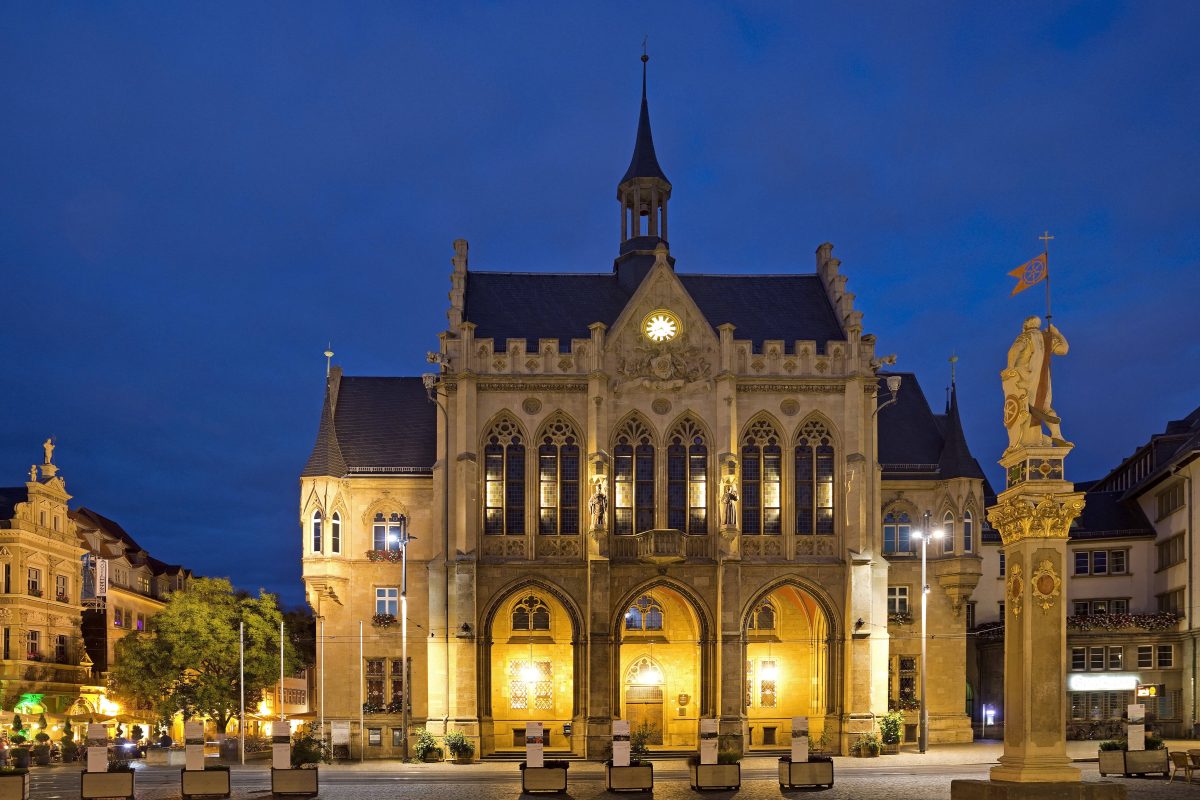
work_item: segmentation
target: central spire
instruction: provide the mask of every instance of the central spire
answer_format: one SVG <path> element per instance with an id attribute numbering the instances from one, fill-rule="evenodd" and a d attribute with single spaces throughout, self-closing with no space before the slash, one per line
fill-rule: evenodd
<path id="1" fill-rule="evenodd" d="M 644 52 L 641 57 L 643 67 L 641 105 L 634 150 L 629 166 L 618 186 L 617 196 L 621 209 L 621 241 L 619 262 L 625 261 L 634 254 L 650 257 L 648 263 L 653 263 L 653 254 L 658 245 L 667 243 L 667 207 L 672 187 L 657 159 L 652 136 L 647 97 L 647 64 L 649 57 Z M 630 278 L 641 280 L 632 274 L 639 270 L 630 270 Z"/>

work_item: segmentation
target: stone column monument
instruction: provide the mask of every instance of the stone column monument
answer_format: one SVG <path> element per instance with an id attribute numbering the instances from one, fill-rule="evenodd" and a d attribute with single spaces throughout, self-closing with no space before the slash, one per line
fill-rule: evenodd
<path id="1" fill-rule="evenodd" d="M 1037 317 L 1028 319 L 1009 352 L 1007 368 L 1000 374 L 1005 394 L 1004 419 L 1010 442 L 1000 461 L 1005 470 L 1005 490 L 998 495 L 997 504 L 988 510 L 988 519 L 1001 535 L 1006 564 L 1004 612 L 1004 750 L 988 781 L 953 780 L 951 793 L 953 800 L 1012 800 L 1032 798 L 1064 800 L 1113 800 L 1126 798 L 1125 786 L 1107 782 L 1081 782 L 1080 770 L 1072 765 L 1065 748 L 1066 701 L 1066 599 L 1067 541 L 1071 525 L 1084 508 L 1084 498 L 1065 477 L 1064 460 L 1074 446 L 1062 438 L 1059 419 L 1050 407 L 1050 356 L 1066 354 L 1066 340 L 1054 326 L 1041 331 Z"/>

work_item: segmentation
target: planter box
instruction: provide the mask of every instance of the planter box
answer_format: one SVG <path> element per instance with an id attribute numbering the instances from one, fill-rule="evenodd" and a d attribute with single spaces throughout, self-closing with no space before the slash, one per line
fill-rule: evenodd
<path id="1" fill-rule="evenodd" d="M 825 786 L 832 787 L 834 783 L 834 770 L 832 761 L 824 762 L 793 762 L 780 760 L 778 767 L 780 788 L 803 786 Z"/>
<path id="2" fill-rule="evenodd" d="M 29 773 L 21 774 L 7 773 L 9 774 L 0 774 L 0 800 L 29 800 Z"/>
<path id="3" fill-rule="evenodd" d="M 900 745 L 899 741 L 894 743 L 883 743 L 881 751 L 883 755 L 888 755 L 899 754 L 900 750 Z"/>
<path id="4" fill-rule="evenodd" d="M 216 796 L 228 798 L 231 794 L 230 783 L 230 771 L 226 769 L 186 770 L 181 770 L 181 794 L 184 799 L 197 796 Z"/>
<path id="5" fill-rule="evenodd" d="M 313 796 L 318 794 L 318 769 L 279 769 L 271 768 L 271 794 L 276 795 L 298 795 Z"/>
<path id="6" fill-rule="evenodd" d="M 611 791 L 643 791 L 648 792 L 653 790 L 653 767 L 651 763 L 644 766 L 618 766 L 606 765 L 606 790 Z"/>
<path id="7" fill-rule="evenodd" d="M 527 793 L 544 792 L 565 793 L 567 788 L 567 767 L 524 767 L 522 771 L 522 791 Z"/>
<path id="8" fill-rule="evenodd" d="M 131 800 L 134 796 L 134 772 L 86 772 L 82 773 L 81 786 L 81 800 L 88 800 L 92 798 L 127 798 Z"/>
<path id="9" fill-rule="evenodd" d="M 1165 748 L 1157 750 L 1133 751 L 1098 751 L 1098 766 L 1101 777 L 1111 774 L 1124 775 L 1144 775 L 1148 773 L 1160 773 L 1166 776 L 1169 772 L 1169 761 L 1168 752 Z"/>
<path id="10" fill-rule="evenodd" d="M 697 790 L 720 789 L 728 789 L 732 790 L 740 788 L 740 764 L 718 764 L 712 765 L 694 764 L 689 766 L 691 788 Z"/>

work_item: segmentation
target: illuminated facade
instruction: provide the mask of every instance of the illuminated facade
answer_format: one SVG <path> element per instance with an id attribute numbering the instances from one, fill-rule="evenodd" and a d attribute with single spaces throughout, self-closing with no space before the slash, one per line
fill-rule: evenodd
<path id="1" fill-rule="evenodd" d="M 352 754 L 386 758 L 402 751 L 401 540 L 407 530 L 408 645 L 412 726 L 464 731 L 485 754 L 518 749 L 528 721 L 545 722 L 549 749 L 601 757 L 615 716 L 651 726 L 653 747 L 695 750 L 699 718 L 716 716 L 731 744 L 752 750 L 786 745 L 791 716 L 810 716 L 814 733 L 842 750 L 893 704 L 910 705 L 921 668 L 930 670 L 931 742 L 969 741 L 964 602 L 977 582 L 985 480 L 962 435 L 956 400 L 935 415 L 911 373 L 892 394 L 874 345 L 828 243 L 818 248 L 814 273 L 761 276 L 693 274 L 677 270 L 666 240 L 671 187 L 655 156 L 644 94 L 634 156 L 618 186 L 621 244 L 611 273 L 535 273 L 471 271 L 466 241 L 455 241 L 447 329 L 441 334 L 428 391 L 421 378 L 368 378 L 329 373 L 316 444 L 301 477 L 299 509 L 306 597 L 321 621 L 316 706 L 326 720 L 350 724 Z M 918 663 L 919 562 L 913 537 L 928 513 L 949 535 L 930 554 L 929 629 L 943 635 L 929 644 L 929 665 Z"/>

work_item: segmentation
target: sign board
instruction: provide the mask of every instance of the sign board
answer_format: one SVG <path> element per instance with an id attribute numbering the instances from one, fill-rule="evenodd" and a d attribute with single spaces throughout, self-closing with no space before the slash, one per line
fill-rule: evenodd
<path id="1" fill-rule="evenodd" d="M 700 763 L 706 765 L 718 763 L 718 719 L 699 719 Z"/>
<path id="2" fill-rule="evenodd" d="M 97 559 L 95 575 L 95 597 L 106 597 L 107 593 L 109 578 L 109 563 L 107 559 Z"/>
<path id="3" fill-rule="evenodd" d="M 105 726 L 98 724 L 89 724 L 87 728 L 87 772 L 107 772 L 108 764 L 107 732 Z"/>
<path id="4" fill-rule="evenodd" d="M 630 724 L 628 720 L 614 719 L 612 723 L 612 760 L 613 766 L 629 766 L 631 750 L 630 731 Z"/>
<path id="5" fill-rule="evenodd" d="M 792 722 L 791 751 L 791 762 L 807 762 L 809 755 L 809 721 L 807 717 L 793 717 Z"/>
<path id="6" fill-rule="evenodd" d="M 185 754 L 185 769 L 191 771 L 202 771 L 204 767 L 204 739 L 203 724 L 189 721 L 184 724 Z"/>
<path id="7" fill-rule="evenodd" d="M 526 727 L 526 766 L 536 768 L 544 766 L 544 728 L 542 722 L 527 722 Z"/>
<path id="8" fill-rule="evenodd" d="M 291 742 L 290 735 L 286 733 L 280 735 L 273 735 L 272 740 L 272 768 L 279 770 L 292 768 L 290 759 L 291 753 Z M 277 721 L 273 724 L 283 726 L 286 732 L 288 726 L 285 722 Z"/>
<path id="9" fill-rule="evenodd" d="M 331 744 L 335 746 L 339 745 L 350 746 L 351 729 L 349 720 L 330 720 L 331 740 Z"/>
<path id="10" fill-rule="evenodd" d="M 1138 684 L 1136 691 L 1136 697 L 1141 698 L 1157 698 L 1163 694 L 1163 685 L 1159 684 Z"/>
<path id="11" fill-rule="evenodd" d="M 1127 750 L 1132 751 L 1145 751 L 1145 704 L 1130 704 L 1127 708 L 1128 721 L 1127 730 Z"/>

